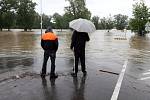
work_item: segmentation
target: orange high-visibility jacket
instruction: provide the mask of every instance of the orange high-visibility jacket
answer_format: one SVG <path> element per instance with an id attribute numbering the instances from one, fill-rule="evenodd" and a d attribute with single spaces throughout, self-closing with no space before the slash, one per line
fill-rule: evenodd
<path id="1" fill-rule="evenodd" d="M 41 38 L 41 45 L 44 50 L 56 51 L 54 52 L 56 52 L 58 48 L 58 38 L 54 33 L 50 32 L 46 33 L 44 33 Z"/>

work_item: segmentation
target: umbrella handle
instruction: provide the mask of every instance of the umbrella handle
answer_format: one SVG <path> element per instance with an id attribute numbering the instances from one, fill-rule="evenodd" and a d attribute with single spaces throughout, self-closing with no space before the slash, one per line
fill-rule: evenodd
<path id="1" fill-rule="evenodd" d="M 73 61 L 74 59 L 73 64 L 74 62 L 73 67 L 73 71 L 75 74 L 75 60 L 74 51 L 73 53 Z"/>

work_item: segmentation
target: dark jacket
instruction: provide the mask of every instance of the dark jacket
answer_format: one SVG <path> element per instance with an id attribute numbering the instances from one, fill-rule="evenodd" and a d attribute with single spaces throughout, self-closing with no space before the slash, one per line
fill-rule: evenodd
<path id="1" fill-rule="evenodd" d="M 58 48 L 58 38 L 54 33 L 50 32 L 43 34 L 41 40 L 41 45 L 44 50 L 48 50 L 56 52 Z"/>
<path id="2" fill-rule="evenodd" d="M 90 39 L 88 35 L 88 34 L 89 33 L 81 32 L 74 31 L 72 37 L 71 41 L 72 39 L 71 43 L 71 47 L 69 48 L 73 49 L 73 47 L 75 52 L 78 51 L 85 51 L 85 47 L 86 41 L 89 41 Z"/>

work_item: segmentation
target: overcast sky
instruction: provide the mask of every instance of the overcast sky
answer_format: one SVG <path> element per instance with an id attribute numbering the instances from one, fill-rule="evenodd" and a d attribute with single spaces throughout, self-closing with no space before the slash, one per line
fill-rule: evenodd
<path id="1" fill-rule="evenodd" d="M 96 15 L 102 18 L 103 17 L 108 17 L 110 15 L 112 16 L 116 14 L 121 14 L 126 15 L 130 17 L 132 17 L 132 5 L 139 0 L 86 0 L 86 7 L 91 11 L 92 15 L 92 16 Z M 42 0 L 42 9 L 43 13 L 47 14 L 48 15 L 52 15 L 56 12 L 62 15 L 63 13 L 64 15 L 64 7 L 68 6 L 70 4 L 64 0 Z M 37 3 L 36 10 L 37 12 L 41 13 L 41 0 L 34 0 L 32 1 Z M 147 6 L 150 7 L 150 0 L 144 0 Z"/>

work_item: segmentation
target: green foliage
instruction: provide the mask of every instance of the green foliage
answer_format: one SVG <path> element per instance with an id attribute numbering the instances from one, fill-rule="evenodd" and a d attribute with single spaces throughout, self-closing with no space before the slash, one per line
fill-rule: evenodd
<path id="1" fill-rule="evenodd" d="M 64 15 L 69 16 L 67 17 L 71 20 L 70 21 L 74 19 L 82 18 L 86 19 L 90 19 L 91 15 L 90 11 L 86 8 L 85 0 L 65 0 L 68 1 L 70 5 L 66 7 L 65 8 L 65 12 L 66 14 Z"/>
<path id="2" fill-rule="evenodd" d="M 114 20 L 116 29 L 121 30 L 122 30 L 127 27 L 128 23 L 127 18 L 128 20 L 128 16 L 120 14 L 116 14 L 118 15 L 114 15 Z"/>
<path id="3" fill-rule="evenodd" d="M 5 28 L 9 30 L 11 27 L 12 26 L 15 24 L 15 20 L 11 20 L 14 19 L 15 19 L 15 17 L 14 13 L 13 13 L 9 11 L 7 12 L 3 12 L 2 16 L 3 18 L 3 28 Z"/>
<path id="4" fill-rule="evenodd" d="M 4 24 L 3 13 L 1 9 L 0 10 L 0 31 L 2 31 Z"/>
<path id="5" fill-rule="evenodd" d="M 17 18 L 17 23 L 20 27 L 24 29 L 24 31 L 28 31 L 26 30 L 29 29 L 31 30 L 33 25 L 34 25 L 35 17 L 35 13 L 36 15 L 34 8 L 35 10 L 35 6 L 36 4 L 31 1 L 33 0 L 19 0 L 19 5 L 17 11 L 17 15 L 18 13 Z"/>
<path id="6" fill-rule="evenodd" d="M 99 27 L 99 19 L 101 19 L 97 16 L 93 16 L 92 18 L 92 22 L 93 22 L 97 30 Z"/>
<path id="7" fill-rule="evenodd" d="M 106 18 L 104 17 L 100 19 L 100 21 L 99 25 L 100 29 L 106 29 Z"/>
<path id="8" fill-rule="evenodd" d="M 35 15 L 33 28 L 38 29 L 42 28 L 41 27 L 41 23 L 40 25 L 41 21 L 41 17 L 37 12 Z"/>
<path id="9" fill-rule="evenodd" d="M 137 4 L 133 5 L 133 17 L 135 18 L 130 19 L 130 20 L 129 24 L 132 31 L 137 31 L 139 35 L 141 35 L 145 34 L 145 24 L 147 23 L 148 19 L 150 16 L 149 8 L 145 5 L 145 3 L 141 1 L 140 3 L 135 3 Z"/>
<path id="10" fill-rule="evenodd" d="M 53 16 L 53 17 L 55 28 L 58 28 L 62 29 L 63 27 L 63 17 L 57 13 L 56 12 Z"/>
<path id="11" fill-rule="evenodd" d="M 15 11 L 18 5 L 17 4 L 17 0 L 1 0 L 0 3 L 0 28 L 2 31 L 2 28 L 7 28 L 9 30 L 11 26 L 13 26 L 15 23 L 16 22 L 15 17 L 16 12 Z"/>
<path id="12" fill-rule="evenodd" d="M 42 15 L 43 23 L 43 27 L 45 30 L 48 26 L 52 26 L 53 28 L 53 25 L 51 21 L 52 20 L 52 16 L 49 16 L 44 14 Z"/>
<path id="13" fill-rule="evenodd" d="M 109 29 L 107 30 L 114 28 L 114 22 L 110 16 L 106 21 L 106 29 Z"/>
<path id="14" fill-rule="evenodd" d="M 31 1 L 33 0 L 1 0 L 0 3 L 0 29 L 2 30 L 3 28 L 7 28 L 9 30 L 11 28 L 16 28 L 14 27 L 18 26 L 18 28 L 24 28 L 24 30 L 30 29 L 30 31 L 34 23 L 35 17 L 36 14 L 34 9 L 36 4 Z"/>
<path id="15" fill-rule="evenodd" d="M 104 17 L 100 19 L 99 25 L 99 29 L 108 29 L 108 30 L 113 28 L 114 26 L 114 22 L 111 17 L 106 18 Z"/>
<path id="16" fill-rule="evenodd" d="M 66 13 L 62 16 L 63 18 L 62 17 L 63 23 L 63 28 L 65 29 L 69 28 L 69 21 L 71 21 L 71 18 L 70 20 L 71 16 L 70 18 Z"/>
<path id="17" fill-rule="evenodd" d="M 129 25 L 131 30 L 134 31 L 138 31 L 138 25 L 139 27 L 138 22 L 138 20 L 131 18 L 129 21 Z"/>

